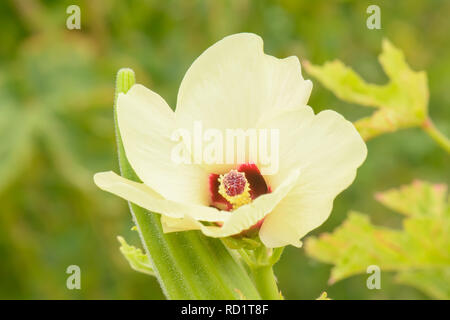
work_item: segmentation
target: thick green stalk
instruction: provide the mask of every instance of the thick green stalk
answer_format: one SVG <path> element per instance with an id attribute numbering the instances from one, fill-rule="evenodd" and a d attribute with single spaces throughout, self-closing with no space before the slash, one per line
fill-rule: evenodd
<path id="1" fill-rule="evenodd" d="M 272 266 L 269 265 L 261 266 L 251 268 L 252 275 L 256 286 L 263 300 L 278 300 L 282 299 L 281 293 L 279 291 L 277 286 L 275 277 L 273 271 Z"/>
<path id="2" fill-rule="evenodd" d="M 249 276 L 241 265 L 236 262 L 220 240 L 206 237 L 197 231 L 163 234 L 159 214 L 151 213 L 131 203 L 130 210 L 147 254 L 148 255 L 160 284 L 166 296 L 170 299 L 238 299 L 242 297 L 249 299 L 260 299 L 260 296 Z M 117 97 L 119 93 L 126 93 L 135 82 L 134 72 L 130 69 L 121 69 L 118 73 L 116 83 L 116 96 L 114 106 L 115 123 L 120 169 L 123 177 L 136 181 L 140 181 L 127 160 L 117 124 Z"/>
<path id="3" fill-rule="evenodd" d="M 248 250 L 242 249 L 238 250 L 241 257 L 247 264 L 254 282 L 263 300 L 278 300 L 283 299 L 282 295 L 278 288 L 273 270 L 273 265 L 275 265 L 281 257 L 284 247 L 269 249 L 262 245 L 261 246 L 252 250 Z"/>

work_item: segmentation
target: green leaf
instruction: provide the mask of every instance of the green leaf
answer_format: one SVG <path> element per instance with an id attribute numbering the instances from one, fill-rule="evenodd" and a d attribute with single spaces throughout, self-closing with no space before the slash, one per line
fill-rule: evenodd
<path id="1" fill-rule="evenodd" d="M 141 249 L 135 247 L 128 244 L 123 237 L 119 236 L 117 238 L 121 245 L 120 250 L 129 263 L 132 269 L 150 275 L 155 276 L 155 274 L 152 267 L 147 255 L 143 253 Z"/>
<path id="2" fill-rule="evenodd" d="M 383 51 L 379 57 L 379 61 L 389 79 L 388 83 L 384 85 L 379 85 L 368 83 L 364 80 L 358 74 L 338 60 L 326 63 L 322 66 L 317 66 L 306 63 L 305 68 L 308 72 L 339 98 L 348 102 L 378 108 L 370 117 L 363 118 L 355 122 L 356 127 L 362 136 L 366 140 L 387 132 L 392 132 L 399 129 L 424 125 L 426 121 L 429 96 L 426 72 L 415 72 L 409 67 L 405 60 L 404 54 L 386 39 L 383 43 Z"/>
<path id="3" fill-rule="evenodd" d="M 398 189 L 394 189 L 376 194 L 376 199 L 384 205 L 392 210 L 407 216 L 423 217 L 430 216 L 434 216 L 438 217 L 445 212 L 447 205 L 445 199 L 447 195 L 447 187 L 443 184 L 437 184 L 433 185 L 419 181 L 414 181 L 412 184 L 403 186 Z"/>
<path id="4" fill-rule="evenodd" d="M 422 270 L 407 271 L 397 274 L 397 280 L 402 283 L 415 287 L 421 290 L 430 296 L 439 299 L 444 300 L 448 300 L 450 296 L 450 268 L 444 268 L 440 269 Z"/>
<path id="5" fill-rule="evenodd" d="M 378 265 L 382 271 L 395 271 L 399 282 L 417 287 L 433 297 L 450 299 L 450 209 L 447 192 L 447 187 L 443 185 L 434 185 L 424 182 L 417 181 L 410 185 L 378 194 L 376 198 L 389 207 L 400 212 L 406 216 L 403 222 L 403 229 L 399 230 L 373 225 L 366 215 L 352 211 L 346 221 L 331 234 L 324 234 L 317 238 L 309 238 L 306 242 L 305 246 L 307 254 L 323 262 L 333 264 L 330 281 L 335 282 L 353 275 L 366 272 L 367 267 L 371 265 Z"/>
<path id="6" fill-rule="evenodd" d="M 33 149 L 33 135 L 35 127 L 34 114 L 33 112 L 20 112 L 14 109 L 7 110 L 9 108 L 5 107 L 2 111 L 6 113 L 4 120 L 0 122 L 0 137 L 2 137 L 2 142 L 0 146 L 0 193 L 11 184 L 10 183 L 21 173 L 25 166 L 29 163 Z"/>
<path id="7" fill-rule="evenodd" d="M 328 297 L 327 292 L 324 291 L 316 300 L 330 300 L 332 299 Z"/>

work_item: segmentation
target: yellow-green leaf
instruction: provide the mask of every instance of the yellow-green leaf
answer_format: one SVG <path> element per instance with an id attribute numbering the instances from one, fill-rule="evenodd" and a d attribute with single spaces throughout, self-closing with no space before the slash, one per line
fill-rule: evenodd
<path id="1" fill-rule="evenodd" d="M 404 128 L 424 125 L 427 118 L 427 113 L 429 94 L 426 73 L 422 71 L 418 72 L 412 70 L 406 62 L 403 53 L 386 39 L 383 43 L 383 50 L 379 57 L 379 61 L 389 79 L 388 83 L 384 85 L 371 84 L 362 79 L 358 74 L 338 60 L 326 63 L 322 66 L 317 66 L 306 63 L 305 68 L 308 72 L 339 98 L 345 101 L 375 108 L 378 109 L 369 117 L 363 118 L 355 122 L 356 127 L 365 140 L 387 132 L 392 132 Z"/>
<path id="2" fill-rule="evenodd" d="M 406 216 L 403 222 L 403 229 L 394 229 L 373 225 L 369 220 L 368 216 L 361 213 L 351 212 L 346 221 L 331 234 L 324 234 L 317 238 L 311 238 L 306 241 L 305 248 L 309 255 L 323 262 L 333 264 L 330 282 L 335 282 L 353 275 L 366 272 L 368 265 L 378 265 L 382 271 L 397 271 L 396 279 L 400 282 L 417 287 L 433 297 L 450 299 L 450 209 L 446 186 L 417 181 L 410 185 L 380 193 L 377 197 L 383 203 L 389 207 L 400 212 Z"/>
<path id="3" fill-rule="evenodd" d="M 330 300 L 332 299 L 328 297 L 327 292 L 324 291 L 316 300 Z"/>
<path id="4" fill-rule="evenodd" d="M 427 216 L 438 216 L 444 213 L 446 204 L 445 200 L 447 193 L 447 186 L 444 184 L 437 184 L 433 185 L 419 181 L 414 181 L 412 184 L 403 186 L 397 189 L 393 189 L 383 192 L 377 194 L 376 197 L 381 203 L 392 210 L 402 214 L 416 217 Z"/>

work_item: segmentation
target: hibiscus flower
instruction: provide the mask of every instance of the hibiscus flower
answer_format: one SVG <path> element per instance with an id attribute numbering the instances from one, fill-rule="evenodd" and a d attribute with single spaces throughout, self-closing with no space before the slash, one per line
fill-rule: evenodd
<path id="1" fill-rule="evenodd" d="M 300 62 L 297 57 L 278 59 L 263 52 L 263 41 L 258 35 L 243 33 L 226 37 L 209 48 L 195 60 L 183 79 L 178 92 L 176 111 L 172 110 L 159 95 L 139 84 L 134 85 L 127 93 L 118 95 L 117 119 L 126 155 L 132 167 L 142 182 L 128 180 L 110 171 L 94 175 L 95 184 L 103 189 L 160 215 L 164 232 L 199 230 L 209 237 L 237 237 L 256 232 L 264 246 L 272 248 L 290 245 L 301 246 L 301 238 L 324 222 L 331 213 L 335 197 L 353 182 L 357 169 L 365 160 L 367 152 L 365 143 L 353 125 L 336 112 L 328 110 L 315 114 L 307 104 L 312 88 L 312 82 L 302 78 Z M 211 163 L 207 161 L 180 162 L 173 159 L 173 151 L 179 141 L 174 141 L 174 132 L 181 128 L 187 130 L 200 121 L 206 129 L 222 132 L 232 129 L 278 130 L 277 172 L 263 173 L 264 161 L 247 155 L 240 163 Z"/>

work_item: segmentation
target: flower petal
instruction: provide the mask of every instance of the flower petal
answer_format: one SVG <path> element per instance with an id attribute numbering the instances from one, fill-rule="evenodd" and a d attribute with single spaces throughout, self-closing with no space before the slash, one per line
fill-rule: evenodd
<path id="1" fill-rule="evenodd" d="M 196 220 L 189 217 L 179 218 L 175 218 L 163 215 L 162 217 L 161 215 L 161 220 L 162 228 L 164 233 L 177 232 L 184 231 L 197 230 L 201 229 L 202 225 L 199 221 Z"/>
<path id="2" fill-rule="evenodd" d="M 203 120 L 205 127 L 220 129 L 252 128 L 261 116 L 279 110 L 293 107 L 304 106 L 308 100 L 312 87 L 311 81 L 302 79 L 301 67 L 297 57 L 292 56 L 281 60 L 263 53 L 263 41 L 259 36 L 249 33 L 241 33 L 226 37 L 209 48 L 197 58 L 187 72 L 180 86 L 178 94 L 176 113 L 183 123 L 189 123 Z"/>
<path id="3" fill-rule="evenodd" d="M 278 174 L 266 177 L 270 186 L 278 186 L 293 168 L 299 168 L 302 173 L 297 184 L 287 196 L 276 206 L 271 214 L 266 217 L 260 231 L 260 238 L 267 247 L 277 247 L 291 244 L 297 246 L 301 245 L 300 238 L 323 223 L 328 217 L 331 211 L 334 198 L 352 183 L 356 175 L 356 171 L 366 158 L 367 150 L 365 143 L 352 124 L 336 112 L 327 110 L 315 115 L 309 107 L 305 107 L 284 112 L 272 120 L 268 126 L 280 129 L 280 166 Z"/>
<path id="4" fill-rule="evenodd" d="M 177 218 L 166 217 L 162 220 L 164 232 L 185 231 L 189 230 L 200 229 L 206 235 L 212 237 L 225 237 L 237 234 L 250 228 L 266 217 L 273 209 L 290 191 L 296 184 L 301 175 L 299 170 L 294 170 L 289 176 L 274 192 L 262 195 L 249 204 L 243 206 L 232 212 L 228 212 L 229 218 L 223 223 L 221 227 L 213 226 L 206 226 L 194 220 L 191 217 Z"/>
<path id="5" fill-rule="evenodd" d="M 172 151 L 178 143 L 171 140 L 171 136 L 175 129 L 175 114 L 160 96 L 141 85 L 135 85 L 125 94 L 120 94 L 118 98 L 118 123 L 125 150 L 126 155 L 132 167 L 141 180 L 147 185 L 167 199 L 181 202 L 208 205 L 208 174 L 201 168 L 193 164 L 177 164 L 171 159 Z"/>
<path id="6" fill-rule="evenodd" d="M 188 216 L 201 221 L 211 221 L 215 222 L 222 221 L 226 221 L 229 217 L 229 212 L 220 211 L 214 208 L 200 205 L 180 203 L 165 199 L 160 195 L 144 184 L 135 182 L 124 178 L 111 171 L 98 173 L 94 175 L 94 181 L 99 188 L 114 194 L 139 206 L 150 211 L 174 218 L 181 218 Z"/>

